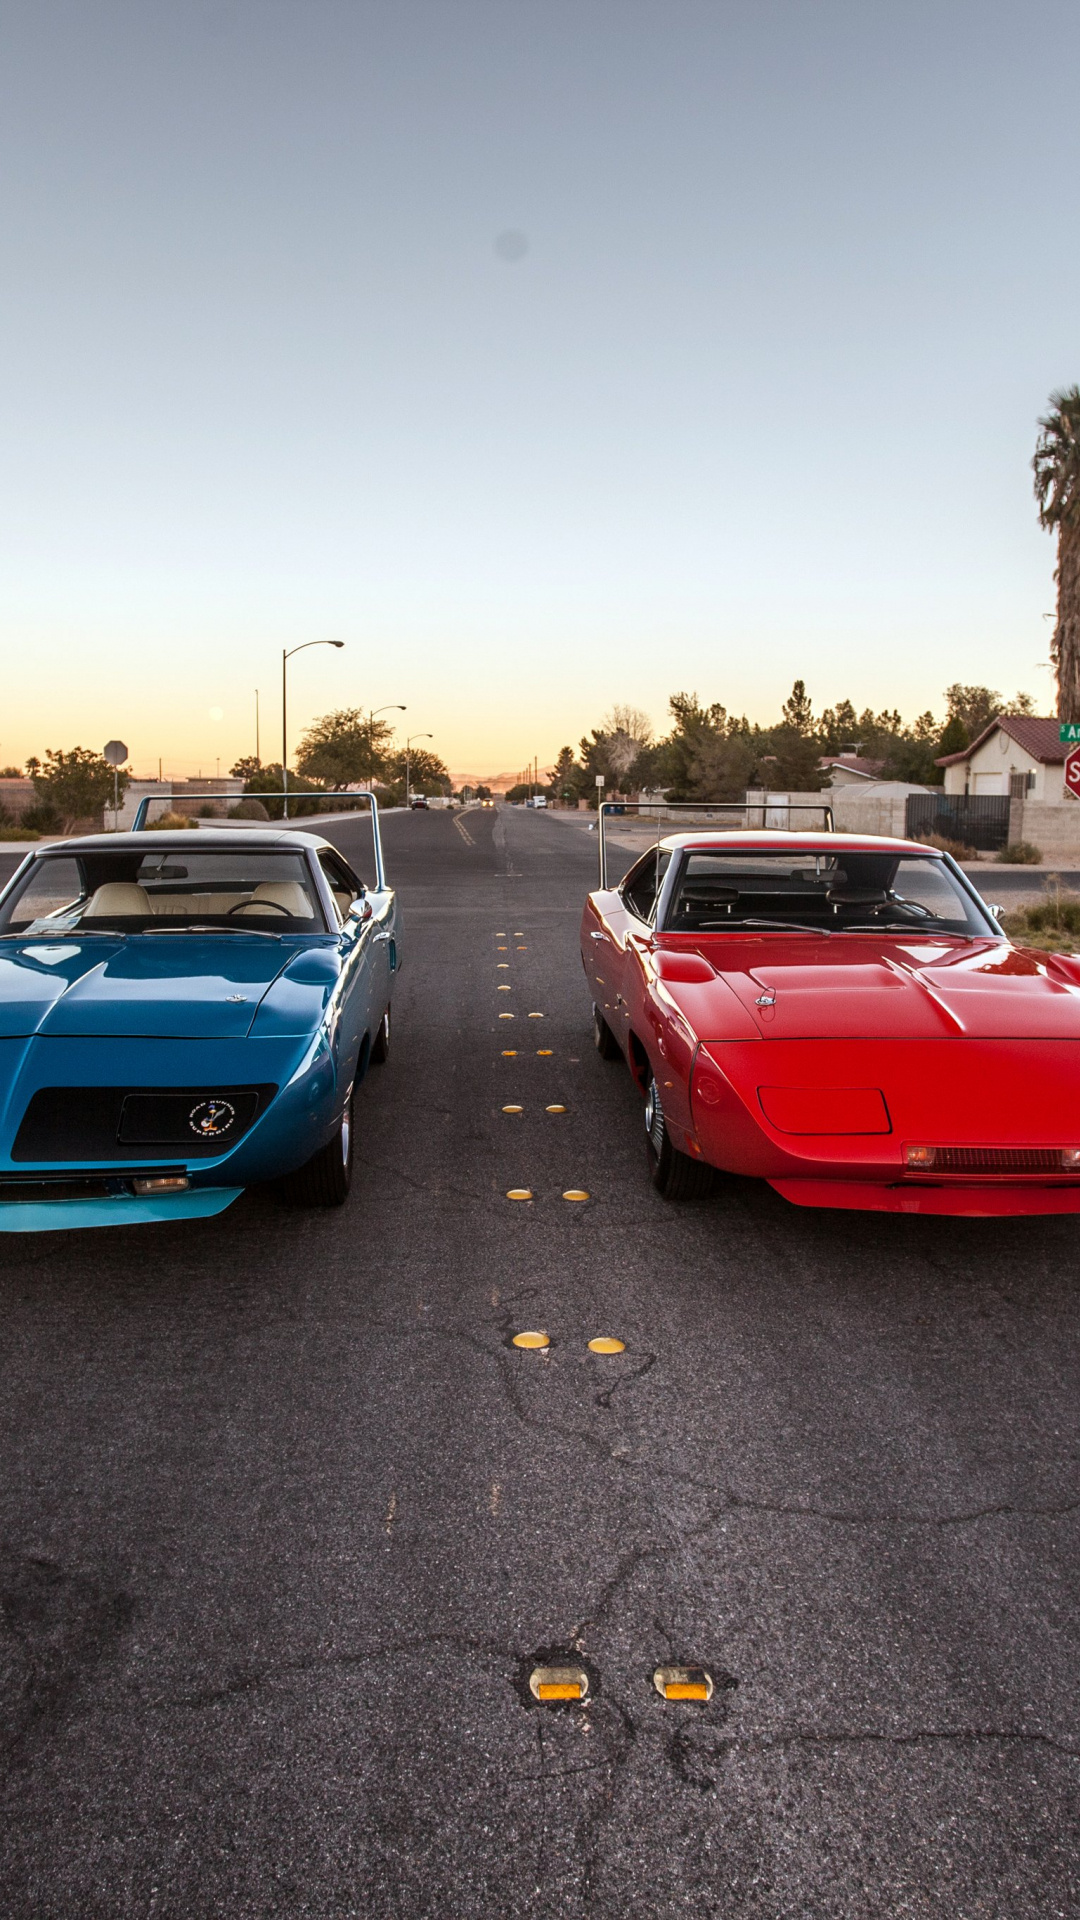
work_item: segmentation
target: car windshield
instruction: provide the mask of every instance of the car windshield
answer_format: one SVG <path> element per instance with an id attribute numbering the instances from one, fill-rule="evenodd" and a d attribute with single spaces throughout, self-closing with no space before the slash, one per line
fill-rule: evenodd
<path id="1" fill-rule="evenodd" d="M 0 911 L 0 933 L 54 934 L 78 929 L 85 932 L 178 932 L 195 928 L 284 933 L 327 931 L 326 920 L 306 859 L 298 852 L 236 848 L 133 848 L 65 850 L 36 859 Z"/>
<path id="2" fill-rule="evenodd" d="M 747 928 L 807 928 L 825 933 L 888 931 L 1000 937 L 1000 929 L 965 891 L 939 857 L 879 851 L 774 852 L 756 849 L 689 851 L 681 863 L 664 918 L 665 931 L 721 932 Z"/>

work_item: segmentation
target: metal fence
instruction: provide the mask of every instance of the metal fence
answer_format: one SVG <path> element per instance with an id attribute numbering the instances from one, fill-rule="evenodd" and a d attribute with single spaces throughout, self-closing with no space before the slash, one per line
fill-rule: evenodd
<path id="1" fill-rule="evenodd" d="M 996 851 L 1008 843 L 1010 798 L 1003 795 L 959 795 L 942 793 L 909 795 L 906 802 L 905 829 L 907 838 L 918 841 L 934 834 L 982 851 Z"/>

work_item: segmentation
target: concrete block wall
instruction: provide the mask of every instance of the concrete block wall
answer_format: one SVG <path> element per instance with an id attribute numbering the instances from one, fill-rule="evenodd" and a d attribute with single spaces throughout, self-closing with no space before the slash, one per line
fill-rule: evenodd
<path id="1" fill-rule="evenodd" d="M 1045 860 L 1080 867 L 1080 800 L 1071 800 L 1060 805 L 1024 800 L 1013 800 L 1010 805 L 1009 840 L 1025 840 L 1038 847 Z"/>

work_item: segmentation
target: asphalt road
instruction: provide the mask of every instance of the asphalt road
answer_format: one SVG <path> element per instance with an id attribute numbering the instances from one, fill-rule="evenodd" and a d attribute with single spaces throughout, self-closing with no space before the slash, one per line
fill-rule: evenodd
<path id="1" fill-rule="evenodd" d="M 359 1180 L 343 1212 L 304 1216 L 255 1191 L 214 1221 L 0 1241 L 0 1508 L 4 1765 L 0 1804 L 0 1906 L 16 1920 L 309 1916 L 374 1920 L 707 1915 L 736 1920 L 1071 1916 L 1080 1912 L 1078 1580 L 1080 1288 L 1072 1222 L 955 1222 L 797 1210 L 755 1183 L 730 1182 L 708 1203 L 676 1210 L 655 1197 L 644 1174 L 640 1104 L 626 1072 L 592 1053 L 575 929 L 596 843 L 541 815 L 506 811 L 392 818 L 387 853 L 406 908 L 408 941 L 390 1060 L 362 1088 Z M 523 1680 L 535 1656 L 572 1650 L 588 1663 L 595 1694 L 587 1707 L 529 1705 Z M 704 1661 L 718 1684 L 708 1707 L 661 1702 L 649 1674 L 666 1660 Z M 508 1344 L 523 1327 L 550 1332 L 546 1355 Z M 597 1333 L 627 1343 L 614 1359 L 587 1351 Z M 346 853 L 361 827 L 332 829 Z"/>

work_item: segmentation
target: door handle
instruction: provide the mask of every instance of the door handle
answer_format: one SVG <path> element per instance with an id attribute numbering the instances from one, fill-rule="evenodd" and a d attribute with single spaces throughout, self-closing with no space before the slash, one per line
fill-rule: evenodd
<path id="1" fill-rule="evenodd" d="M 590 938 L 595 941 L 604 941 L 607 937 L 605 933 L 600 931 L 590 931 Z"/>

